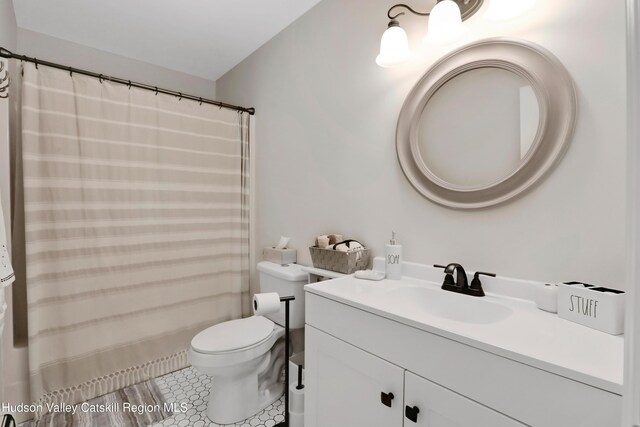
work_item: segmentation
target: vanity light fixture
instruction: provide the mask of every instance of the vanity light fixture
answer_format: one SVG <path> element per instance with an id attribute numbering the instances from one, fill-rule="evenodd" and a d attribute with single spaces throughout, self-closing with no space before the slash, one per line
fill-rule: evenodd
<path id="1" fill-rule="evenodd" d="M 455 40 L 462 36 L 463 32 L 462 22 L 476 12 L 482 4 L 484 0 L 437 0 L 437 3 L 430 12 L 419 12 L 405 4 L 396 4 L 389 9 L 387 15 L 390 20 L 388 27 L 381 38 L 380 53 L 376 59 L 377 64 L 383 67 L 391 67 L 401 64 L 410 58 L 410 52 L 407 34 L 400 26 L 397 18 L 405 14 L 405 12 L 400 12 L 394 15 L 392 13 L 394 9 L 403 8 L 416 15 L 430 17 L 428 31 L 423 40 L 423 44 L 444 44 Z"/>
<path id="2" fill-rule="evenodd" d="M 423 40 L 423 44 L 445 44 L 453 41 L 461 37 L 463 33 L 462 18 L 460 8 L 456 2 L 452 0 L 441 0 L 435 5 L 430 14 L 428 31 Z"/>

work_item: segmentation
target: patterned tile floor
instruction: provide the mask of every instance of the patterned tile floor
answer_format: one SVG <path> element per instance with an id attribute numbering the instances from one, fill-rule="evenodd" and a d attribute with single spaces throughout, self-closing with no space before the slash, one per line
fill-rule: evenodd
<path id="1" fill-rule="evenodd" d="M 205 414 L 207 406 L 211 380 L 208 376 L 199 373 L 194 369 L 190 367 L 155 379 L 167 402 L 181 403 L 186 402 L 189 409 L 183 413 L 177 413 L 151 427 L 158 427 L 170 426 L 179 427 L 220 427 L 221 425 L 209 421 Z M 283 398 L 268 407 L 251 418 L 236 424 L 224 425 L 231 427 L 272 427 L 277 423 L 284 420 L 284 401 Z"/>

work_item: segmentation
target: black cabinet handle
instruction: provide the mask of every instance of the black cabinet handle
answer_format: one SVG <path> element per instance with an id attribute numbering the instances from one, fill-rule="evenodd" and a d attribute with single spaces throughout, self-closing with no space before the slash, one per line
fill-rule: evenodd
<path id="1" fill-rule="evenodd" d="M 381 395 L 381 401 L 385 406 L 390 407 L 392 406 L 392 401 L 394 398 L 394 394 L 392 393 L 386 393 L 382 392 Z"/>
<path id="2" fill-rule="evenodd" d="M 415 423 L 417 423 L 418 414 L 420 409 L 416 406 L 411 407 L 407 406 L 405 408 L 405 414 L 406 418 Z"/>

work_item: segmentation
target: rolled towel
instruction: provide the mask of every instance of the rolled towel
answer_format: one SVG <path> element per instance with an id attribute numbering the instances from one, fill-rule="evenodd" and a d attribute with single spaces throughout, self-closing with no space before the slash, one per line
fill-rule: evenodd
<path id="1" fill-rule="evenodd" d="M 338 244 L 336 245 L 334 245 L 333 248 L 335 250 L 343 252 L 348 252 L 349 250 L 349 249 L 346 245 Z"/>
<path id="2" fill-rule="evenodd" d="M 334 245 L 333 248 L 334 249 L 339 251 L 346 252 L 356 251 L 364 248 L 364 246 L 359 242 L 355 240 L 345 240 L 341 242 Z"/>
<path id="3" fill-rule="evenodd" d="M 332 245 L 338 244 L 344 240 L 343 235 L 339 234 L 330 234 L 329 236 L 328 234 L 329 240 L 329 244 Z"/>
<path id="4" fill-rule="evenodd" d="M 316 238 L 316 244 L 318 248 L 323 249 L 329 249 L 330 244 L 330 240 L 328 236 L 326 235 L 321 235 Z"/>
<path id="5" fill-rule="evenodd" d="M 364 245 L 356 241 L 353 241 L 351 245 L 350 250 L 354 251 L 357 250 L 364 249 Z"/>

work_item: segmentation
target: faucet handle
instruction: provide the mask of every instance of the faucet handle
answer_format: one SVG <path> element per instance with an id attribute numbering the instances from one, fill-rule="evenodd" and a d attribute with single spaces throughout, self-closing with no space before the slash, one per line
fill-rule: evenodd
<path id="1" fill-rule="evenodd" d="M 474 275 L 474 279 L 478 279 L 479 281 L 479 276 L 482 275 L 492 277 L 496 277 L 496 275 L 495 273 L 481 272 L 476 272 Z"/>
<path id="2" fill-rule="evenodd" d="M 484 291 L 483 291 L 481 282 L 479 276 L 482 275 L 492 277 L 496 277 L 496 274 L 494 273 L 480 272 L 476 272 L 470 285 L 470 289 L 479 293 L 483 295 L 480 296 L 484 296 Z"/>
<path id="3" fill-rule="evenodd" d="M 452 273 L 449 273 L 445 271 L 445 276 L 444 280 L 443 285 L 455 285 L 455 284 Z M 447 266 L 436 264 L 434 264 L 433 267 L 438 268 L 445 270 L 447 269 Z"/>

